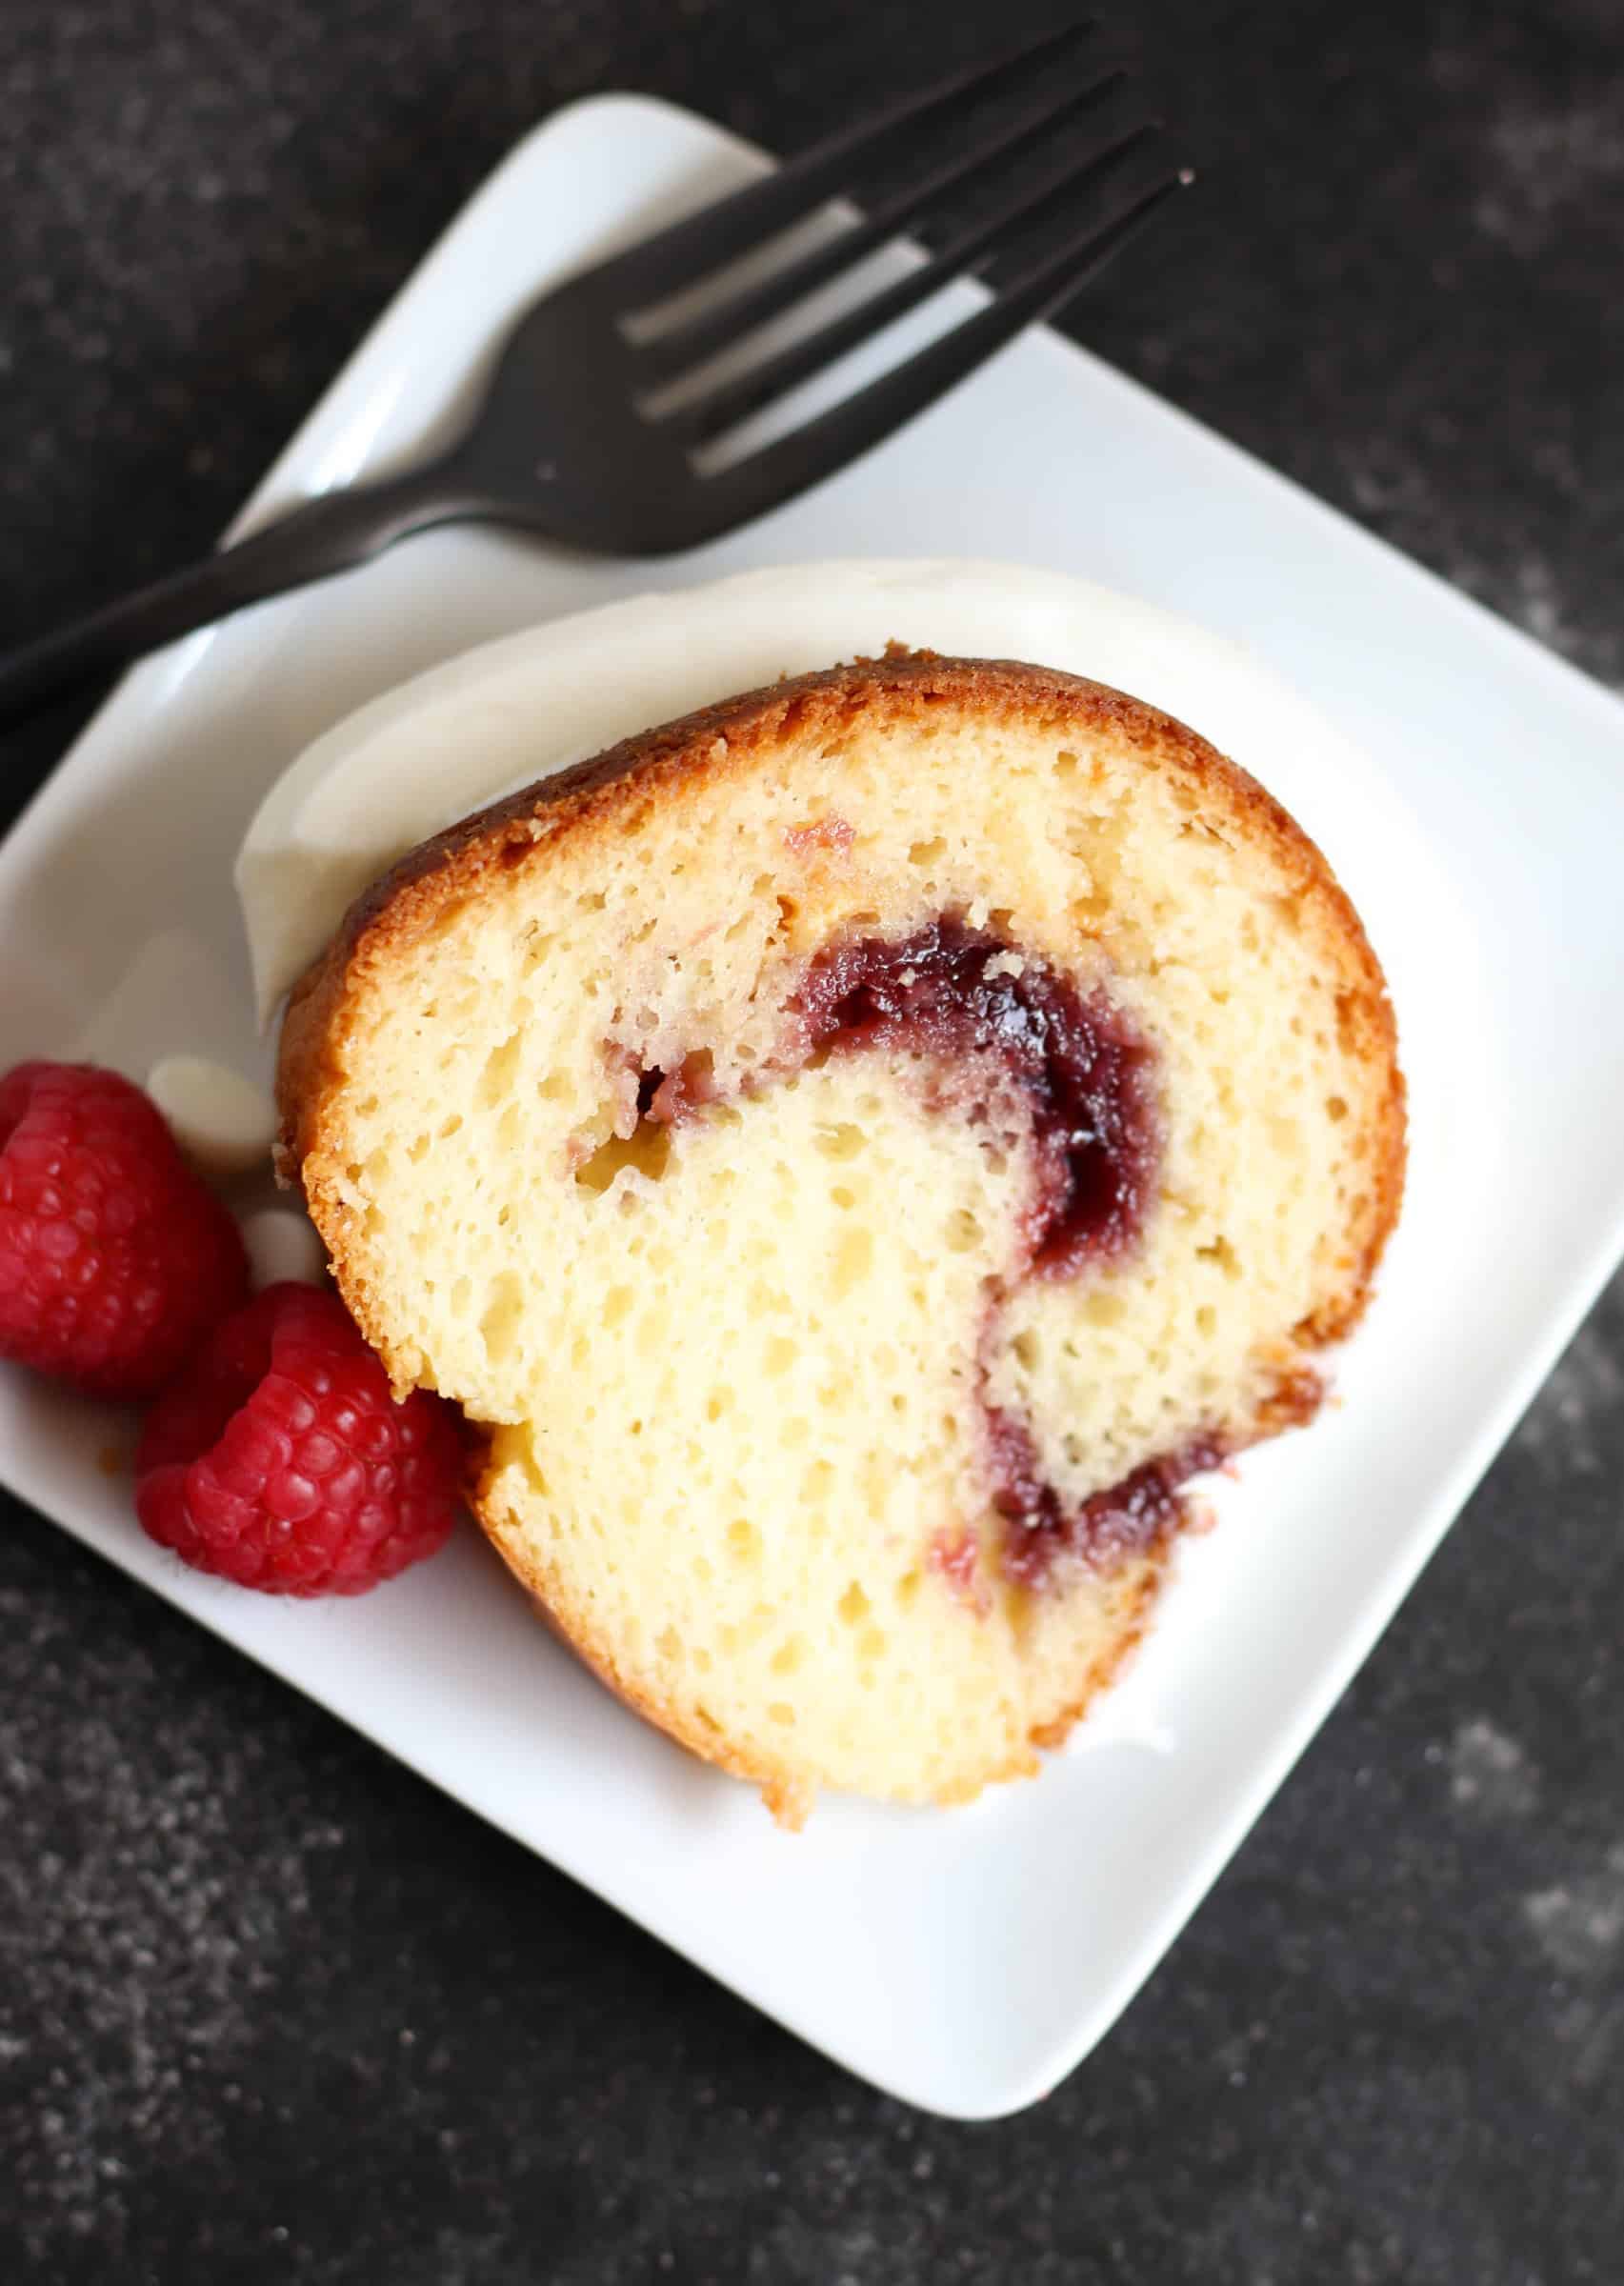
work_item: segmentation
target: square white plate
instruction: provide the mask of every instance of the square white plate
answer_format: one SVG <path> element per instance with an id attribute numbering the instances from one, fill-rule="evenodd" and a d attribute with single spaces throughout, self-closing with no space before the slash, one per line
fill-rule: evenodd
<path id="1" fill-rule="evenodd" d="M 868 462 L 754 529 L 672 566 L 593 564 L 488 532 L 443 532 L 411 542 L 362 573 L 256 610 L 142 665 L 124 682 L 0 852 L 0 1053 L 98 1052 L 139 1075 L 157 1053 L 195 1048 L 263 1069 L 230 871 L 237 842 L 267 784 L 310 738 L 378 691 L 471 642 L 615 595 L 792 559 L 909 552 L 1013 558 L 1085 575 L 1183 612 L 1247 646 L 1319 705 L 1371 759 L 1330 769 L 1311 751 L 1274 786 L 1326 847 L 1366 913 L 1398 1002 L 1416 1113 L 1411 1200 L 1370 1324 L 1347 1356 L 1340 1411 L 1249 1461 L 1213 1536 L 1188 1543 L 1151 1640 L 1126 1678 L 1036 1785 L 1002 1790 L 966 1813 L 911 1814 L 826 1800 L 802 1837 L 778 1834 L 747 1791 L 689 1760 L 621 1710 L 536 1626 L 484 1551 L 471 1542 L 356 1606 L 282 1607 L 184 1574 L 145 1542 L 97 1454 L 126 1425 L 16 1375 L 0 1378 L 0 1447 L 9 1482 L 68 1529 L 587 1884 L 812 2043 L 891 2091 L 951 2116 L 993 2116 L 1039 2096 L 1097 2040 L 1159 1957 L 1354 1670 L 1566 1339 L 1624 1243 L 1624 907 L 1614 878 L 1624 833 L 1624 707 L 1523 638 L 1135 386 L 1051 335 L 1035 335 Z M 539 285 L 754 170 L 760 160 L 706 123 L 649 100 L 611 96 L 565 111 L 515 150 L 411 281 L 256 496 L 251 515 L 412 454 L 453 415 L 481 352 Z"/>

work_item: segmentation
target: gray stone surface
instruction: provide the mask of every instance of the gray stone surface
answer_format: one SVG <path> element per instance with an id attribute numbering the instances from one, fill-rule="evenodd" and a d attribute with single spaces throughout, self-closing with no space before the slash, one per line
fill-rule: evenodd
<path id="1" fill-rule="evenodd" d="M 0 1531 L 0 2276 L 41 2281 L 300 2281 L 302 2286 L 617 2286 L 618 2281 L 1294 2281 L 1548 2286 L 1620 2277 L 1624 2234 L 1624 1293 L 1603 1302 L 1353 1690 L 1174 1952 L 1097 2055 L 1039 2110 L 978 2130 L 921 2118 L 847 2080 L 570 1885 L 17 1507 Z M 0 37 L 0 630 L 19 638 L 207 545 L 431 236 L 515 136 L 559 100 L 610 84 L 657 90 L 789 150 L 877 86 L 1048 21 L 1036 0 L 768 8 L 723 0 L 7 0 Z M 1135 34 L 1206 170 L 1184 218 L 1098 288 L 1075 324 L 1104 353 L 1614 684 L 1624 683 L 1624 26 L 1617 0 L 1263 9 L 1146 0 Z M 62 748 L 80 712 L 65 707 L 5 741 L 9 804 Z M 1494 1307 L 1493 1231 L 1484 1232 L 1484 1307 Z"/>

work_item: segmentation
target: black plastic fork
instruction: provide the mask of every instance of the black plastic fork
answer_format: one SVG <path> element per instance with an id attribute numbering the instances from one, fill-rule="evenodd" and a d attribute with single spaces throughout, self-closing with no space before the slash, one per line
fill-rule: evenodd
<path id="1" fill-rule="evenodd" d="M 317 496 L 261 531 L 0 660 L 0 715 L 12 714 L 244 606 L 361 563 L 411 532 L 461 519 L 517 526 L 590 551 L 650 557 L 695 547 L 757 517 L 843 468 L 913 418 L 1025 329 L 1060 309 L 1189 173 L 1159 161 L 1158 124 L 1111 124 L 1124 72 L 1099 67 L 1087 23 L 918 92 L 543 295 L 511 328 L 478 411 L 462 435 L 435 459 L 384 480 Z M 1015 266 L 980 311 L 830 408 L 720 466 L 717 442 L 955 279 L 981 271 L 1014 249 Z M 979 216 L 933 256 L 788 347 L 749 358 L 749 337 L 891 241 L 950 194 Z M 831 239 L 782 259 L 697 315 L 660 326 L 657 313 L 853 190 L 867 169 L 917 130 L 926 139 L 921 171 Z M 970 135 L 965 118 L 992 96 L 1012 103 Z M 708 381 L 707 368 L 738 347 L 744 366 Z M 1025 180 L 1010 171 L 1027 151 L 1045 162 Z M 1020 251 L 1042 231 L 1041 251 Z"/>

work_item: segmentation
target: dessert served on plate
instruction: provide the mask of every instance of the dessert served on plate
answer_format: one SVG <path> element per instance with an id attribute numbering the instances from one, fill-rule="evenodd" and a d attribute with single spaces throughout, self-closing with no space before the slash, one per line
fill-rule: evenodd
<path id="1" fill-rule="evenodd" d="M 1016 657 L 935 655 L 929 577 L 872 581 L 863 608 L 915 649 L 858 657 L 834 608 L 796 630 L 787 665 L 827 628 L 845 662 L 736 695 L 692 683 L 743 647 L 691 645 L 670 688 L 713 702 L 512 792 L 398 856 L 319 943 L 396 824 L 374 815 L 399 758 L 400 811 L 433 819 L 435 752 L 469 783 L 456 727 L 503 749 L 473 799 L 564 755 L 593 712 L 570 709 L 570 630 L 537 631 L 568 727 L 549 719 L 549 676 L 531 677 L 531 738 L 511 673 L 522 637 L 379 704 L 273 792 L 240 870 L 262 984 L 271 995 L 312 950 L 284 1019 L 279 1072 L 284 1170 L 301 1185 L 351 1309 L 396 1384 L 455 1398 L 481 1437 L 475 1512 L 551 1621 L 629 1702 L 698 1754 L 757 1782 L 779 1817 L 795 1823 L 821 1784 L 908 1801 L 963 1801 L 1062 1737 L 1144 1626 L 1195 1474 L 1316 1410 L 1325 1351 L 1357 1321 L 1402 1192 L 1403 1096 L 1386 988 L 1356 916 L 1314 846 L 1245 772 L 1156 706 L 1042 661 L 1084 662 L 1093 590 L 1021 573 L 1018 611 L 990 574 L 979 605 L 937 577 L 944 651 L 982 632 L 1032 634 Z M 364 823 L 299 854 L 293 822 L 327 798 Z M 612 611 L 576 623 L 590 660 Z M 1102 658 L 1133 649 L 1103 614 Z"/>

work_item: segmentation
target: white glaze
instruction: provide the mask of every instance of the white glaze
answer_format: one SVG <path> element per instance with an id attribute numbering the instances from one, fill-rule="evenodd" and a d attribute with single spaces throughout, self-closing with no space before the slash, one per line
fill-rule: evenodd
<path id="1" fill-rule="evenodd" d="M 276 1124 L 275 1108 L 267 1090 L 228 1066 L 198 1054 L 169 1054 L 154 1062 L 146 1078 L 147 1093 L 164 1114 L 182 1149 L 205 1173 L 235 1175 L 269 1167 Z"/>

